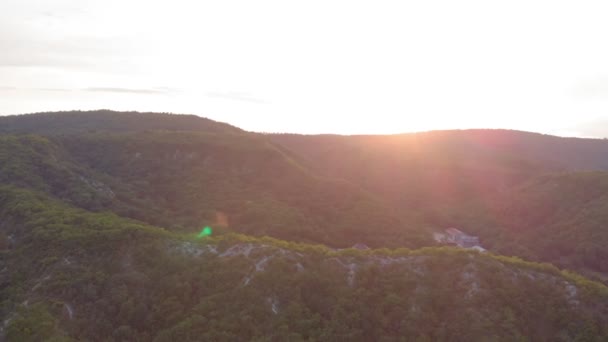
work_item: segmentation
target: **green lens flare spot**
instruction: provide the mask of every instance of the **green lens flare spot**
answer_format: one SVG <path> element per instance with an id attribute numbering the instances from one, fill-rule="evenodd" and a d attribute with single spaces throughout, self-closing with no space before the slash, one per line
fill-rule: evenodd
<path id="1" fill-rule="evenodd" d="M 205 226 L 199 234 L 198 233 L 198 238 L 202 238 L 208 236 L 210 236 L 212 233 L 212 228 L 208 226 L 206 228 Z"/>

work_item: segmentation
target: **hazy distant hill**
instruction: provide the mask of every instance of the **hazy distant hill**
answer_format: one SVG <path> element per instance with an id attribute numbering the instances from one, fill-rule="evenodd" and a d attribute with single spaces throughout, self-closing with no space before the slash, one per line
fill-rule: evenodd
<path id="1" fill-rule="evenodd" d="M 327 171 L 335 170 L 335 165 L 346 162 L 353 163 L 357 160 L 348 159 L 360 155 L 360 159 L 380 155 L 393 161 L 412 160 L 421 155 L 450 160 L 457 158 L 475 161 L 475 158 L 480 158 L 478 167 L 485 167 L 483 163 L 493 159 L 503 165 L 520 160 L 542 165 L 551 169 L 578 170 L 608 170 L 608 139 L 565 138 L 535 133 L 507 130 L 467 130 L 436 131 L 384 136 L 353 136 L 277 134 L 270 136 L 273 140 L 306 157 Z M 368 160 L 358 160 L 362 163 Z"/>
<path id="2" fill-rule="evenodd" d="M 8 116 L 0 116 L 0 133 L 28 133 L 49 135 L 83 133 L 98 131 L 123 132 L 154 130 L 185 131 L 229 133 L 240 133 L 244 131 L 230 125 L 193 115 L 129 112 L 118 112 L 106 110 L 96 111 L 76 111 L 43 113 Z"/>

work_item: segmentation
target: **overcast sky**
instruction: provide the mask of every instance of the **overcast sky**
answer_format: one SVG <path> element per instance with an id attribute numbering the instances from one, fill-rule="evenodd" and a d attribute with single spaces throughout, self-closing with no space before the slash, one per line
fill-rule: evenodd
<path id="1" fill-rule="evenodd" d="M 0 0 L 0 115 L 56 110 L 99 109 L 154 111 L 197 114 L 254 131 L 317 133 L 394 133 L 436 129 L 465 128 L 508 128 L 571 136 L 608 137 L 608 1 L 452 1 L 313 1 L 281 1 L 28 0 Z"/>

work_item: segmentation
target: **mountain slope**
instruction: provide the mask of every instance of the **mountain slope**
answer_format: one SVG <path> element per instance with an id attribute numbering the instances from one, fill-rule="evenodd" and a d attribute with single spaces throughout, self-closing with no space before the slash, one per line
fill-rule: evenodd
<path id="1" fill-rule="evenodd" d="M 110 210 L 118 214 L 179 231 L 192 231 L 208 224 L 216 224 L 218 217 L 226 217 L 231 230 L 257 235 L 268 235 L 285 239 L 329 244 L 335 247 L 345 247 L 360 242 L 377 247 L 416 247 L 431 245 L 429 228 L 456 226 L 481 236 L 486 247 L 534 259 L 556 262 L 557 248 L 533 251 L 538 240 L 524 248 L 498 246 L 523 246 L 515 234 L 500 234 L 535 225 L 532 216 L 509 214 L 511 206 L 532 201 L 538 206 L 548 205 L 554 197 L 541 196 L 548 191 L 534 179 L 572 168 L 602 168 L 604 140 L 566 139 L 522 132 L 490 130 L 449 131 L 393 136 L 337 136 L 255 135 L 198 117 L 161 114 L 120 113 L 100 111 L 26 115 L 9 118 L 14 130 L 42 130 L 47 137 L 4 135 L 0 144 L 0 178 L 3 182 L 47 192 L 72 204 L 90 210 Z M 602 232 L 588 230 L 585 238 L 572 240 L 568 247 L 570 251 L 584 248 L 579 242 Z M 538 195 L 529 199 L 517 198 L 521 186 Z M 559 265 L 583 267 L 569 256 Z M 552 235 L 561 230 L 558 219 L 544 225 L 554 227 Z M 60 125 L 70 134 L 55 134 Z"/>
<path id="2" fill-rule="evenodd" d="M 107 214 L 94 214 L 68 207 L 38 194 L 9 187 L 0 187 L 1 232 L 11 237 L 1 251 L 0 293 L 2 297 L 2 333 L 10 341 L 50 340 L 179 341 L 211 340 L 222 341 L 311 340 L 332 341 L 405 340 L 442 341 L 469 340 L 600 341 L 608 337 L 608 288 L 575 275 L 561 272 L 550 266 L 523 262 L 519 260 L 452 249 L 345 251 L 336 252 L 320 246 L 300 245 L 268 239 L 261 240 L 230 235 L 197 240 L 191 236 L 175 234 Z"/>
<path id="3" fill-rule="evenodd" d="M 270 139 L 303 159 L 302 163 L 319 173 L 331 177 L 345 179 L 361 186 L 365 189 L 384 198 L 401 210 L 440 208 L 428 214 L 430 219 L 443 218 L 452 211 L 457 213 L 469 210 L 464 205 L 472 201 L 479 207 L 499 194 L 542 174 L 556 172 L 586 170 L 608 170 L 608 141 L 595 139 L 562 138 L 532 133 L 501 130 L 464 130 L 460 131 L 439 131 L 387 136 L 334 136 L 330 135 L 310 136 L 285 134 L 269 135 Z"/>
<path id="4" fill-rule="evenodd" d="M 320 178 L 315 176 L 262 137 L 249 134 L 149 131 L 148 132 L 71 134 L 59 136 L 7 135 L 0 136 L 0 178 L 3 182 L 48 193 L 68 203 L 89 210 L 110 210 L 120 215 L 181 231 L 195 231 L 206 225 L 218 223 L 218 217 L 224 217 L 221 227 L 260 236 L 267 235 L 291 240 L 323 243 L 336 247 L 348 247 L 360 242 L 375 246 L 421 246 L 430 243 L 430 235 L 420 231 L 421 224 L 414 219 L 405 220 L 379 199 L 349 182 Z"/>
<path id="5" fill-rule="evenodd" d="M 481 236 L 482 244 L 493 252 L 550 262 L 605 282 L 607 172 L 576 172 L 572 170 L 603 168 L 603 142 L 563 139 L 519 132 L 491 131 L 439 132 L 418 135 L 354 137 L 325 136 L 317 137 L 259 135 L 197 117 L 99 111 L 39 114 L 0 119 L 0 193 L 0 322 L 0 340 L 19 341 L 103 340 L 108 341 L 303 341 L 307 340 L 458 341 L 603 341 L 608 339 L 608 290 L 605 285 L 548 264 L 531 263 L 515 258 L 451 248 L 404 249 L 435 245 L 431 233 L 451 225 Z M 340 249 L 358 243 L 385 249 Z M 213 228 L 211 236 L 197 235 L 205 225 Z"/>
<path id="6" fill-rule="evenodd" d="M 531 259 L 550 262 L 565 268 L 599 272 L 608 276 L 608 266 L 605 261 L 608 255 L 608 172 L 578 172 L 546 175 L 535 179 L 510 192 L 497 213 L 495 227 L 501 228 L 498 235 L 496 231 L 480 230 L 493 245 L 496 251 L 513 255 L 521 255 Z"/>
<path id="7" fill-rule="evenodd" d="M 102 182 L 94 179 L 98 176 L 91 170 L 80 165 L 71 158 L 67 152 L 58 145 L 45 137 L 32 135 L 0 135 L 0 184 L 11 184 L 51 194 L 68 202 L 92 210 L 98 210 L 109 205 L 112 201 L 114 194 L 109 187 Z"/>
<path id="8" fill-rule="evenodd" d="M 560 169 L 552 163 L 543 163 L 521 156 L 517 150 L 498 151 L 490 146 L 472 141 L 468 135 L 457 132 L 431 132 L 427 133 L 393 136 L 305 136 L 283 135 L 269 136 L 274 142 L 302 157 L 303 163 L 320 174 L 330 177 L 345 179 L 384 199 L 401 212 L 417 211 L 426 221 L 437 226 L 461 226 L 458 216 L 474 208 L 480 208 L 499 193 L 503 192 L 537 175 Z"/>
<path id="9" fill-rule="evenodd" d="M 125 214 L 150 222 L 167 226 L 198 227 L 216 218 L 216 212 L 227 213 L 230 224 L 240 231 L 257 235 L 267 234 L 279 238 L 318 242 L 345 247 L 360 242 L 382 245 L 376 238 L 383 240 L 385 245 L 391 239 L 394 247 L 398 243 L 410 245 L 404 235 L 413 231 L 410 226 L 380 200 L 348 182 L 319 178 L 312 174 L 259 136 L 243 135 L 221 135 L 206 133 L 148 133 L 142 134 L 77 136 L 61 138 L 60 142 L 70 154 L 83 165 L 114 178 L 127 185 L 136 198 L 143 198 L 147 201 L 136 206 L 143 209 L 143 216 Z M 154 211 L 145 205 L 156 206 Z"/>
<path id="10" fill-rule="evenodd" d="M 310 166 L 322 174 L 343 178 L 357 184 L 403 211 L 415 209 L 421 212 L 424 221 L 438 230 L 453 226 L 481 237 L 483 246 L 493 251 L 551 263 L 595 276 L 604 281 L 608 280 L 608 270 L 604 262 L 608 252 L 608 222 L 605 205 L 608 195 L 606 164 L 608 160 L 608 142 L 604 140 L 561 138 L 523 132 L 494 130 L 467 130 L 463 131 L 444 131 L 394 136 L 318 136 L 274 135 L 271 139 L 308 161 Z M 601 170 L 593 172 L 580 170 Z"/>

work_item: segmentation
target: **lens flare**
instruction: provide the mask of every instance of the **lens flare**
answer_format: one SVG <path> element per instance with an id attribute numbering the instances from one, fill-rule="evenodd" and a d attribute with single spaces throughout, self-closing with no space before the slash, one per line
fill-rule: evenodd
<path id="1" fill-rule="evenodd" d="M 208 226 L 207 226 L 202 229 L 202 231 L 198 234 L 198 238 L 202 238 L 208 236 L 210 236 L 212 233 L 212 228 Z"/>

